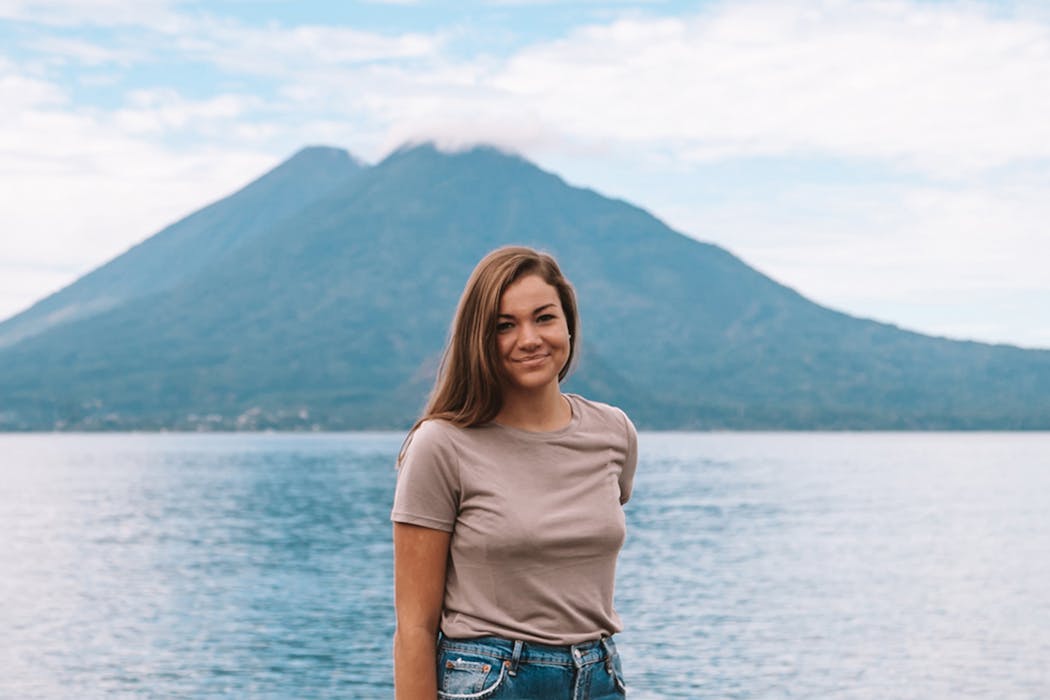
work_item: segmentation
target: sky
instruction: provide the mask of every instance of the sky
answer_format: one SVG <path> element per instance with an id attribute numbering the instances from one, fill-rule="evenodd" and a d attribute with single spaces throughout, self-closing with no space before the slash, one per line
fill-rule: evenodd
<path id="1" fill-rule="evenodd" d="M 0 320 L 15 314 L 192 211 L 241 187 L 307 144 L 339 146 L 372 164 L 406 142 L 431 141 L 451 150 L 485 142 L 516 152 L 569 181 L 643 207 L 681 233 L 723 246 L 760 271 L 827 307 L 934 335 L 1050 349 L 1050 6 L 1042 2 L 903 0 L 741 0 L 732 2 L 483 0 L 461 2 L 272 0 L 212 2 L 169 0 L 0 0 Z"/>

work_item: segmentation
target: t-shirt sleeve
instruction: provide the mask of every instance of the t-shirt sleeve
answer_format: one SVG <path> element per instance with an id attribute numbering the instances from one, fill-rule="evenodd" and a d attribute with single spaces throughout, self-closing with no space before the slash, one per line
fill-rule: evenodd
<path id="1" fill-rule="evenodd" d="M 637 464 L 638 452 L 638 441 L 636 428 L 625 413 L 621 412 L 625 426 L 627 445 L 625 458 L 619 479 L 620 493 L 620 503 L 625 504 L 631 496 Z"/>
<path id="2" fill-rule="evenodd" d="M 411 436 L 399 468 L 391 517 L 391 521 L 413 524 L 449 532 L 453 531 L 458 511 L 460 495 L 459 465 L 454 446 L 446 433 L 447 427 L 431 419 L 421 424 Z"/>

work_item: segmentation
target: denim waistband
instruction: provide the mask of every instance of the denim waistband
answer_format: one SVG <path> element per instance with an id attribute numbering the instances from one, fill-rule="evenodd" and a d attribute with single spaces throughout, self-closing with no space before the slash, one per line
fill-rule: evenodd
<path id="1" fill-rule="evenodd" d="M 439 638 L 440 649 L 468 653 L 481 653 L 498 659 L 512 662 L 515 666 L 519 663 L 544 664 L 579 667 L 591 663 L 609 660 L 616 655 L 615 643 L 611 637 L 604 637 L 570 645 L 549 645 L 526 641 L 505 639 L 498 637 L 488 637 L 461 639 L 446 637 L 442 634 Z"/>

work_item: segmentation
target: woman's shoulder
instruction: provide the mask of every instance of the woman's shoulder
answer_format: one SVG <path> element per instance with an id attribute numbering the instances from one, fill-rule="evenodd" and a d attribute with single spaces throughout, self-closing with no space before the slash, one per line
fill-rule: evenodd
<path id="1" fill-rule="evenodd" d="M 577 409 L 581 411 L 581 417 L 599 421 L 613 427 L 633 429 L 633 425 L 625 411 L 614 405 L 586 398 L 577 394 L 565 394 Z"/>
<path id="2" fill-rule="evenodd" d="M 440 418 L 429 418 L 424 420 L 407 435 L 403 450 L 403 454 L 407 457 L 427 454 L 431 455 L 439 454 L 449 457 L 455 455 L 455 445 L 458 433 L 463 430 L 448 421 Z"/>
<path id="3" fill-rule="evenodd" d="M 453 435 L 461 429 L 449 421 L 442 418 L 432 417 L 423 420 L 415 429 L 413 435 L 416 436 L 425 436 L 429 439 L 442 439 Z"/>

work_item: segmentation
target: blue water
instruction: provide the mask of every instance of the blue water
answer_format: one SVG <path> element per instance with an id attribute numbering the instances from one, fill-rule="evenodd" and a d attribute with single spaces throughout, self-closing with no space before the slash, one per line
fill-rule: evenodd
<path id="1" fill-rule="evenodd" d="M 635 496 L 628 505 L 629 536 L 618 571 L 617 606 L 627 626 L 619 641 L 632 698 L 1050 698 L 1050 434 L 643 434 Z M 2 435 L 0 441 L 0 698 L 158 697 L 391 698 L 390 643 L 393 623 L 389 510 L 400 435 Z"/>

